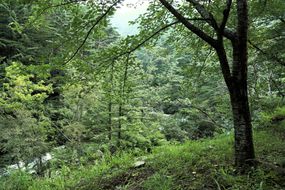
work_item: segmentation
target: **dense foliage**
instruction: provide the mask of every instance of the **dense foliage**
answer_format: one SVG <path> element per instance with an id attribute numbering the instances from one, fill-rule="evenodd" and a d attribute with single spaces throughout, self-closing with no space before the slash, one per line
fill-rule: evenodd
<path id="1" fill-rule="evenodd" d="M 121 1 L 51 0 L 36 1 L 24 0 L 0 0 L 0 127 L 2 134 L 0 138 L 0 189 L 176 189 L 285 189 L 283 178 L 285 171 L 284 133 L 285 109 L 284 102 L 285 90 L 285 33 L 285 2 L 281 0 L 247 1 L 249 6 L 247 68 L 247 89 L 251 124 L 253 128 L 256 157 L 250 166 L 242 171 L 232 165 L 235 156 L 237 133 L 232 91 L 225 76 L 217 48 L 183 25 L 167 5 L 168 1 L 150 1 L 148 10 L 132 23 L 138 25 L 139 33 L 122 37 L 112 25 L 111 18 L 122 5 Z M 226 14 L 225 3 L 221 1 L 189 1 L 173 1 L 171 6 L 187 17 L 198 28 L 214 39 L 224 38 L 222 43 L 231 71 L 235 71 L 233 40 L 223 37 L 212 21 L 223 23 Z M 225 30 L 233 30 L 239 22 L 236 16 L 238 9 L 236 3 L 232 3 Z"/>

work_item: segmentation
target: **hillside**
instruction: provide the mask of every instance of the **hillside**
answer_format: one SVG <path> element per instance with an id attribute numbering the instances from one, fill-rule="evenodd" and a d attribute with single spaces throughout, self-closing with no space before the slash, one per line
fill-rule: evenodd
<path id="1" fill-rule="evenodd" d="M 191 189 L 195 190 L 212 189 L 242 189 L 247 190 L 256 189 L 263 190 L 274 189 L 278 190 L 285 189 L 284 173 L 285 157 L 285 120 L 273 120 L 271 125 L 255 131 L 254 134 L 256 152 L 258 163 L 256 167 L 251 169 L 249 173 L 242 175 L 237 174 L 233 166 L 233 133 L 219 135 L 212 139 L 204 139 L 196 141 L 191 141 L 181 144 L 170 144 L 154 148 L 151 153 L 138 155 L 123 153 L 110 157 L 106 157 L 99 162 L 79 167 L 67 166 L 56 172 L 49 178 L 38 179 L 24 173 L 16 173 L 8 178 L 8 180 L 2 179 L 0 189 L 6 190 L 23 189 L 36 190 L 40 189 L 51 190 L 76 189 L 81 190 L 102 189 L 106 190 L 119 189 L 137 190 L 141 189 L 154 190 L 182 190 Z"/>

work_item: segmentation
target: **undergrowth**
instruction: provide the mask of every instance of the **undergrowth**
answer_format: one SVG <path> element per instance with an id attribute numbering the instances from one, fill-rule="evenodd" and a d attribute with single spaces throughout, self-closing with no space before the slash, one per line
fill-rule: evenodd
<path id="1" fill-rule="evenodd" d="M 224 189 L 235 190 L 239 189 L 248 190 L 254 189 L 258 190 L 277 189 L 275 190 L 285 189 L 284 174 L 281 174 L 278 169 L 284 169 L 285 165 L 285 153 L 284 144 L 285 129 L 284 120 L 274 120 L 275 117 L 281 118 L 284 110 L 278 111 L 278 110 L 266 118 L 267 126 L 254 130 L 254 141 L 257 159 L 261 164 L 256 167 L 251 169 L 247 174 L 242 175 L 238 175 L 233 166 L 233 133 L 220 135 L 212 139 L 204 139 L 196 141 L 191 141 L 181 144 L 170 144 L 154 148 L 151 153 L 139 158 L 130 153 L 122 153 L 115 156 L 106 157 L 101 161 L 91 165 L 74 167 L 64 166 L 56 171 L 51 171 L 51 177 L 37 178 L 23 172 L 16 172 L 8 177 L 2 177 L 0 180 L 0 190 L 62 190 L 66 189 L 95 190 L 106 189 L 138 190 L 142 189 L 151 190 L 185 190 Z M 142 160 L 146 163 L 139 167 L 132 166 L 136 160 Z"/>

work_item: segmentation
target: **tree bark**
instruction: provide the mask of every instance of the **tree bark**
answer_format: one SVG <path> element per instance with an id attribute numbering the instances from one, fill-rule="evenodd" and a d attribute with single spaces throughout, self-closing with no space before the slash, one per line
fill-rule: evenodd
<path id="1" fill-rule="evenodd" d="M 232 109 L 234 128 L 234 136 L 235 164 L 237 168 L 240 172 L 245 172 L 248 167 L 254 164 L 252 161 L 255 157 L 252 133 L 251 117 L 248 96 L 248 84 L 247 80 L 248 76 L 247 66 L 248 58 L 247 46 L 248 30 L 248 19 L 247 0 L 237 0 L 237 16 L 238 18 L 237 33 L 236 37 L 231 40 L 232 44 L 233 54 L 232 72 L 226 71 L 229 69 L 226 67 L 228 65 L 226 52 L 223 43 L 223 38 L 221 35 L 217 43 L 216 50 L 220 63 L 223 76 L 229 91 L 231 105 Z"/>
<path id="2" fill-rule="evenodd" d="M 239 170 L 244 171 L 247 166 L 251 166 L 253 164 L 249 161 L 255 159 L 254 153 L 254 149 L 252 136 L 252 132 L 251 117 L 249 107 L 248 97 L 246 83 L 243 81 L 234 81 L 233 89 L 230 89 L 230 97 L 232 109 L 234 125 L 234 137 L 235 141 L 234 145 L 235 153 L 235 165 Z"/>
<path id="3" fill-rule="evenodd" d="M 238 21 L 237 28 L 237 40 L 232 42 L 233 52 L 232 86 L 229 89 L 232 108 L 234 125 L 235 136 L 235 164 L 238 169 L 242 172 L 246 170 L 247 166 L 250 166 L 254 164 L 249 160 L 253 160 L 255 157 L 253 142 L 252 131 L 251 118 L 249 106 L 248 95 L 247 83 L 248 51 L 247 43 L 248 39 L 248 13 L 247 0 L 237 0 L 237 17 Z"/>
<path id="4" fill-rule="evenodd" d="M 234 136 L 235 142 L 234 146 L 235 154 L 235 164 L 239 171 L 244 172 L 249 165 L 250 167 L 253 163 L 249 161 L 255 158 L 254 154 L 254 150 L 252 132 L 251 117 L 249 105 L 247 83 L 247 53 L 239 48 L 239 40 L 237 39 L 232 42 L 233 52 L 233 67 L 232 72 L 229 76 L 229 72 L 225 72 L 225 65 L 228 65 L 227 60 L 227 56 L 222 42 L 217 42 L 220 44 L 216 46 L 216 50 L 219 60 L 224 79 L 226 83 L 229 93 L 232 110 L 234 126 Z"/>

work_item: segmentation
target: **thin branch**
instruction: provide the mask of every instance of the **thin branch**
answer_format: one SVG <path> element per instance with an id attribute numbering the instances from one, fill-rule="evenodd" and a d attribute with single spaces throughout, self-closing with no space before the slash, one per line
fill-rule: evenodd
<path id="1" fill-rule="evenodd" d="M 142 46 L 147 42 L 157 35 L 161 32 L 170 27 L 179 23 L 181 22 L 177 21 L 174 21 L 176 22 L 173 22 L 164 26 L 152 34 L 144 40 L 138 44 L 137 45 L 126 52 L 123 53 L 117 56 L 118 57 L 120 57 L 124 55 L 129 54 L 140 48 Z"/>
<path id="2" fill-rule="evenodd" d="M 99 71 L 94 74 L 96 75 L 100 73 L 104 63 L 109 62 L 113 62 L 121 57 L 125 55 L 130 54 L 137 50 L 138 49 L 150 40 L 161 32 L 165 30 L 170 27 L 180 23 L 179 21 L 174 21 L 174 22 L 167 24 L 161 28 L 156 31 L 148 37 L 132 48 L 127 51 L 125 51 L 111 58 L 109 58 L 99 61 L 100 64 L 95 69 Z M 197 21 L 204 20 L 206 19 L 200 18 L 187 18 L 187 20 Z M 106 65 L 106 69 L 107 68 L 112 64 L 110 63 Z"/>
<path id="3" fill-rule="evenodd" d="M 100 67 L 101 68 L 102 68 L 104 63 L 111 61 L 113 62 L 114 61 L 125 55 L 130 54 L 138 49 L 153 38 L 154 37 L 159 34 L 163 31 L 170 27 L 180 23 L 179 21 L 174 21 L 174 22 L 167 24 L 161 28 L 156 31 L 148 37 L 132 48 L 131 48 L 127 51 L 120 53 L 117 55 L 111 58 L 108 58 L 98 62 L 100 63 L 98 67 L 99 71 L 95 73 L 100 73 Z M 188 18 L 187 20 L 197 21 L 204 20 L 206 19 L 200 18 Z M 107 66 L 107 67 L 111 65 L 110 62 Z"/>
<path id="4" fill-rule="evenodd" d="M 214 119 L 205 111 L 201 108 L 198 107 L 191 104 L 192 105 L 188 105 L 189 107 L 187 108 L 193 108 L 197 110 L 203 114 L 208 118 L 210 119 L 213 124 L 219 127 L 224 128 L 225 128 L 225 127 L 216 122 L 215 119 Z"/>
<path id="5" fill-rule="evenodd" d="M 126 84 L 128 77 L 129 62 L 130 58 L 130 53 L 128 53 L 126 59 L 126 63 L 125 68 L 123 81 L 122 88 L 121 98 L 124 99 L 125 97 L 124 98 L 125 92 Z"/>
<path id="6" fill-rule="evenodd" d="M 29 23 L 27 27 L 28 27 L 33 24 L 36 20 L 48 10 L 50 9 L 59 7 L 69 5 L 75 3 L 77 3 L 85 0 L 74 0 L 72 1 L 68 1 L 64 3 L 57 4 L 48 6 L 43 8 L 40 13 L 38 13 L 34 19 Z"/>
<path id="7" fill-rule="evenodd" d="M 125 55 L 130 54 L 138 49 L 150 40 L 161 32 L 170 27 L 181 22 L 178 21 L 175 21 L 171 23 L 164 26 L 158 30 L 156 31 L 148 37 L 132 48 L 129 49 L 129 50 L 122 52 L 115 56 L 111 58 L 108 58 L 102 61 L 99 61 L 103 63 L 110 61 L 111 60 L 116 60 L 121 57 Z"/>
<path id="8" fill-rule="evenodd" d="M 204 60 L 204 61 L 198 73 L 197 78 L 196 80 L 200 80 L 200 79 L 202 72 L 206 65 L 207 61 L 210 56 L 212 52 L 212 48 L 210 48 L 208 53 L 205 59 Z"/>
<path id="9" fill-rule="evenodd" d="M 109 61 L 112 60 L 114 61 L 115 60 L 127 54 L 130 54 L 138 49 L 153 38 L 154 37 L 163 31 L 172 26 L 180 23 L 180 21 L 174 21 L 174 22 L 167 24 L 161 28 L 156 31 L 148 37 L 132 48 L 131 48 L 127 51 L 125 51 L 111 58 L 108 58 L 102 61 L 98 61 L 104 63 Z M 199 21 L 200 20 L 206 20 L 202 18 L 188 18 L 187 20 Z"/>
<path id="10" fill-rule="evenodd" d="M 248 39 L 248 43 L 258 51 L 264 55 L 266 55 L 266 56 L 280 64 L 280 65 L 285 66 L 285 62 L 279 58 L 266 52 L 260 48 L 255 44 L 251 41 L 249 40 Z"/>
<path id="11" fill-rule="evenodd" d="M 95 27 L 96 26 L 100 23 L 101 20 L 105 18 L 108 14 L 120 1 L 121 0 L 119 0 L 117 1 L 108 8 L 105 13 L 98 17 L 95 22 L 89 30 L 86 35 L 83 41 L 80 45 L 68 60 L 63 63 L 66 64 L 68 63 L 74 58 L 84 45 L 89 37 L 91 33 Z"/>
<path id="12" fill-rule="evenodd" d="M 179 99 L 177 100 L 181 105 L 182 103 L 182 108 L 186 108 L 190 109 L 191 108 L 195 109 L 203 114 L 208 118 L 210 119 L 213 124 L 219 127 L 223 128 L 225 127 L 221 125 L 216 122 L 206 111 L 199 107 L 195 106 L 192 104 L 186 104 L 179 100 Z"/>
<path id="13" fill-rule="evenodd" d="M 55 127 L 55 128 L 64 138 L 70 142 L 72 142 L 72 141 L 69 137 L 65 135 L 63 131 L 55 124 L 52 126 Z"/>
<path id="14" fill-rule="evenodd" d="M 177 24 L 181 23 L 180 21 L 177 21 L 173 22 L 164 26 L 155 32 L 151 35 L 136 46 L 126 53 L 130 53 L 134 51 L 144 45 L 144 44 L 155 36 L 159 34 L 159 33 L 172 26 Z M 199 18 L 187 18 L 188 21 L 198 21 L 205 20 L 207 19 Z"/>
<path id="15" fill-rule="evenodd" d="M 130 54 L 138 49 L 150 40 L 161 32 L 170 27 L 181 22 L 177 21 L 174 21 L 176 22 L 173 22 L 164 26 L 158 30 L 156 31 L 148 37 L 134 47 L 130 49 L 127 51 L 120 53 L 117 55 L 113 57 L 109 58 L 99 61 L 99 65 L 98 65 L 96 70 L 98 70 L 95 74 L 95 75 L 99 73 L 100 73 L 104 63 L 109 62 L 106 66 L 107 69 L 115 60 L 116 60 L 125 55 Z"/>

